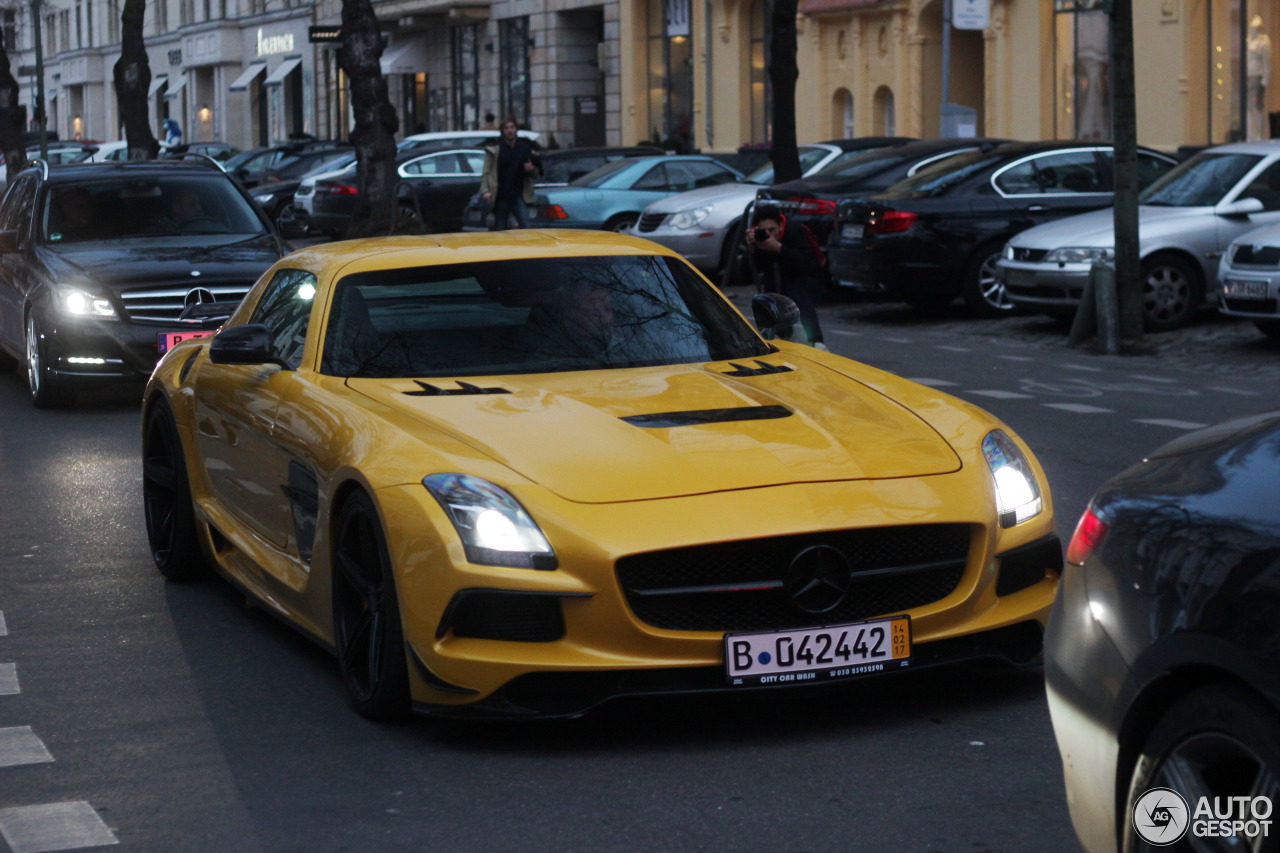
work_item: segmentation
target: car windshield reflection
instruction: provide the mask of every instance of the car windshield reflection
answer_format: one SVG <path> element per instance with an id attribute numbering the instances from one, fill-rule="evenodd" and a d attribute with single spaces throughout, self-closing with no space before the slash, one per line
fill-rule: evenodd
<path id="1" fill-rule="evenodd" d="M 771 350 L 747 324 L 681 260 L 652 256 L 613 256 L 605 257 L 525 259 L 362 273 L 347 276 L 337 284 L 327 331 L 321 372 L 337 376 L 391 378 L 541 373 L 693 363 L 764 356 Z"/>
<path id="2" fill-rule="evenodd" d="M 1141 194 L 1140 204 L 1153 206 L 1213 206 L 1263 159 L 1262 155 L 1200 152 L 1172 170 Z"/>
<path id="3" fill-rule="evenodd" d="M 50 245 L 127 239 L 197 235 L 254 235 L 264 233 L 264 225 L 246 201 L 223 176 L 185 176 L 179 177 L 131 178 L 77 183 L 53 187 L 43 211 L 41 226 L 44 241 Z"/>

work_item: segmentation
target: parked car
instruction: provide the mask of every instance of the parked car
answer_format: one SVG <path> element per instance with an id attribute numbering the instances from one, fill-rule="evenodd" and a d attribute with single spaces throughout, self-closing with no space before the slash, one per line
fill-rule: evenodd
<path id="1" fill-rule="evenodd" d="M 961 296 L 972 314 L 997 316 L 1013 308 L 1002 282 L 995 278 L 995 265 L 1011 237 L 1034 226 L 1112 204 L 1112 147 L 1108 144 L 1051 141 L 1010 143 L 953 157 L 936 168 L 922 171 L 878 195 L 843 206 L 837 219 L 844 256 L 837 262 L 844 278 L 919 307 L 937 307 Z M 1148 186 L 1175 166 L 1174 159 L 1155 150 L 1139 149 L 1139 165 L 1141 185 Z"/>
<path id="2" fill-rule="evenodd" d="M 1197 153 L 1142 192 L 1139 210 L 1139 244 L 1144 325 L 1148 331 L 1162 331 L 1186 325 L 1201 307 L 1216 301 L 1213 288 L 1220 256 L 1235 238 L 1262 226 L 1280 222 L 1280 142 L 1252 142 L 1220 146 Z M 1016 305 L 1053 312 L 1072 312 L 1078 304 L 1093 261 L 1111 262 L 1114 252 L 1113 214 L 1108 210 L 1030 229 L 1011 240 L 997 267 L 1010 300 Z"/>
<path id="3" fill-rule="evenodd" d="M 531 222 L 536 227 L 604 229 L 614 231 L 629 231 L 636 225 L 642 211 L 648 204 L 673 194 L 699 188 L 734 183 L 742 179 L 742 174 L 709 157 L 697 155 L 666 155 L 620 160 L 604 165 L 563 187 L 550 189 L 538 194 L 536 211 L 532 211 Z"/>
<path id="4" fill-rule="evenodd" d="M 336 149 L 352 149 L 350 142 L 326 141 L 299 141 L 274 146 L 250 149 L 239 153 L 226 160 L 224 164 L 226 171 L 245 187 L 251 189 L 272 178 L 272 170 L 291 162 L 296 158 Z"/>
<path id="5" fill-rule="evenodd" d="M 539 153 L 542 169 L 534 185 L 538 188 L 564 186 L 603 165 L 628 157 L 653 156 L 657 149 L 647 146 L 555 149 Z M 488 230 L 492 223 L 491 205 L 477 193 L 469 201 L 463 217 L 463 230 L 473 231 Z"/>
<path id="6" fill-rule="evenodd" d="M 1265 838 L 1259 833 L 1254 806 L 1269 819 L 1280 792 L 1280 505 L 1275 488 L 1280 479 L 1280 411 L 1231 421 L 1179 438 L 1100 487 L 1077 526 L 1046 635 L 1045 669 L 1049 708 L 1062 759 L 1069 810 L 1079 841 L 1088 853 L 1156 850 L 1276 850 L 1276 823 Z M 1244 824 L 1228 826 L 1244 809 Z"/>
<path id="7" fill-rule="evenodd" d="M 41 408 L 68 404 L 79 388 L 148 377 L 161 354 L 180 340 L 211 333 L 228 315 L 261 274 L 285 252 L 280 237 L 241 188 L 216 166 L 204 160 L 34 166 L 20 173 L 0 203 L 0 367 L 10 368 L 25 359 L 32 403 Z"/>
<path id="8" fill-rule="evenodd" d="M 273 222 L 292 206 L 295 194 L 305 177 L 322 174 L 345 168 L 355 162 L 356 154 L 354 148 L 334 148 L 311 151 L 279 162 L 267 172 L 265 180 L 252 190 L 252 196 L 262 207 Z"/>
<path id="9" fill-rule="evenodd" d="M 47 142 L 47 157 L 44 161 L 52 165 L 77 162 L 88 160 L 90 146 L 80 142 L 58 142 L 55 134 L 53 140 Z M 7 170 L 3 153 L 0 151 L 0 192 L 7 184 Z M 40 158 L 40 148 L 36 145 L 25 150 L 28 162 L 32 162 Z"/>
<path id="10" fill-rule="evenodd" d="M 190 153 L 200 154 L 209 157 L 225 167 L 226 162 L 241 152 L 229 143 L 218 141 L 202 141 L 166 146 L 162 145 L 160 157 L 164 159 Z"/>
<path id="11" fill-rule="evenodd" d="M 636 233 L 675 250 L 700 269 L 711 274 L 728 264 L 730 252 L 743 240 L 738 227 L 744 212 L 754 199 L 759 188 L 773 184 L 774 169 L 771 163 L 766 163 L 749 174 L 740 182 L 696 189 L 655 201 L 644 209 L 637 225 Z M 799 146 L 800 171 L 807 177 L 815 175 L 833 164 L 897 142 L 896 138 L 864 137 L 859 139 L 835 140 Z"/>
<path id="12" fill-rule="evenodd" d="M 692 266 L 662 246 L 621 234 L 543 232 L 460 234 L 329 243 L 290 256 L 267 272 L 215 338 L 182 344 L 159 366 L 144 396 L 142 467 L 147 536 L 159 572 L 175 581 L 198 577 L 212 566 L 334 653 L 350 702 L 363 715 L 575 716 L 618 695 L 788 689 L 990 656 L 1023 663 L 1037 658 L 1062 559 L 1048 485 L 1028 446 L 995 418 L 955 398 L 809 346 L 763 338 Z M 770 293 L 757 320 L 766 327 L 788 314 L 782 298 Z"/>
<path id="13" fill-rule="evenodd" d="M 478 148 L 490 143 L 502 135 L 499 129 L 479 129 L 464 131 L 444 131 L 415 134 L 404 137 L 397 145 L 398 152 L 402 153 L 417 149 L 445 149 Z M 527 130 L 518 130 L 518 136 L 536 144 L 540 142 L 541 134 Z"/>
<path id="14" fill-rule="evenodd" d="M 395 230 L 416 233 L 454 232 L 461 229 L 463 212 L 471 196 L 479 189 L 484 157 L 483 149 L 434 150 L 430 149 L 412 149 L 397 156 L 399 215 Z M 338 175 L 317 179 L 309 198 L 311 206 L 310 227 L 318 232 L 340 234 L 348 230 L 360 190 L 356 181 L 356 163 Z"/>
<path id="15" fill-rule="evenodd" d="M 1280 340 L 1280 223 L 1246 233 L 1231 243 L 1223 254 L 1217 272 L 1215 294 L 1219 311 L 1224 315 L 1251 319 L 1258 329 L 1273 339 Z"/>

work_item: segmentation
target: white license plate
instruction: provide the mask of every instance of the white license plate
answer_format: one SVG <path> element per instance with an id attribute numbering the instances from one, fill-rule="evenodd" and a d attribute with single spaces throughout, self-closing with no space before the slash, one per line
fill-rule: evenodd
<path id="1" fill-rule="evenodd" d="M 193 331 L 173 333 L 159 333 L 157 337 L 157 344 L 158 352 L 162 355 L 179 343 L 189 340 L 211 336 L 216 333 L 216 330 L 204 330 L 202 331 Z"/>
<path id="2" fill-rule="evenodd" d="M 910 617 L 904 615 L 849 624 L 786 631 L 732 634 L 725 636 L 726 675 L 731 685 L 787 684 L 845 678 L 888 671 L 910 665 L 911 654 Z"/>
<path id="3" fill-rule="evenodd" d="M 1224 280 L 1224 291 L 1226 296 L 1245 299 L 1266 299 L 1268 295 L 1268 283 L 1264 281 L 1233 279 L 1229 278 Z"/>
<path id="4" fill-rule="evenodd" d="M 859 224 L 843 224 L 841 231 L 842 239 L 856 240 L 861 239 L 863 235 L 863 226 Z"/>

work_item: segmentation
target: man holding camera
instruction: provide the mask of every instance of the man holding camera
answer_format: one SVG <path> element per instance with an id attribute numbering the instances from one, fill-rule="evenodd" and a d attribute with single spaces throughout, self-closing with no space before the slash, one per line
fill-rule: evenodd
<path id="1" fill-rule="evenodd" d="M 803 326 L 809 339 L 817 349 L 826 350 L 817 310 L 822 290 L 822 271 L 825 265 L 825 258 L 815 236 L 802 222 L 788 228 L 785 216 L 775 207 L 757 207 L 754 216 L 755 226 L 747 231 L 747 241 L 752 250 L 762 292 L 779 293 L 793 300 L 799 309 Z"/>
<path id="2" fill-rule="evenodd" d="M 485 158 L 482 174 L 481 191 L 485 200 L 491 203 L 494 216 L 493 231 L 506 230 L 509 217 L 514 216 L 520 228 L 529 228 L 529 206 L 536 201 L 534 180 L 539 170 L 540 162 L 530 143 L 518 136 L 516 120 L 508 118 L 502 122 L 500 139 L 494 144 L 485 147 Z"/>

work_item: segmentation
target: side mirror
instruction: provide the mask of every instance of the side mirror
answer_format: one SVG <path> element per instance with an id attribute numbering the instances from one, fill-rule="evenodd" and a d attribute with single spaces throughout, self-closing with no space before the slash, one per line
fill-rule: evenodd
<path id="1" fill-rule="evenodd" d="M 790 341 L 800 321 L 800 312 L 796 303 L 788 297 L 774 293 L 765 293 L 752 296 L 751 305 L 755 323 L 761 334 L 767 340 L 778 338 Z M 804 338 L 802 326 L 799 337 Z"/>
<path id="2" fill-rule="evenodd" d="M 309 230 L 307 224 L 294 215 L 291 208 L 286 208 L 276 220 L 277 227 L 282 238 L 286 240 L 302 238 L 306 236 Z"/>
<path id="3" fill-rule="evenodd" d="M 1215 208 L 1215 214 L 1223 216 L 1245 216 L 1264 211 L 1264 205 L 1262 201 L 1256 198 L 1249 197 L 1239 199 L 1233 202 L 1220 205 Z"/>
<path id="4" fill-rule="evenodd" d="M 293 369 L 285 362 L 273 354 L 272 347 L 271 333 L 264 324 L 248 324 L 224 329 L 213 338 L 209 350 L 210 360 L 217 364 L 237 364 L 244 365 L 275 364 L 287 369 Z"/>
<path id="5" fill-rule="evenodd" d="M 19 252 L 18 233 L 15 229 L 6 231 L 0 231 L 0 254 L 9 254 Z"/>

